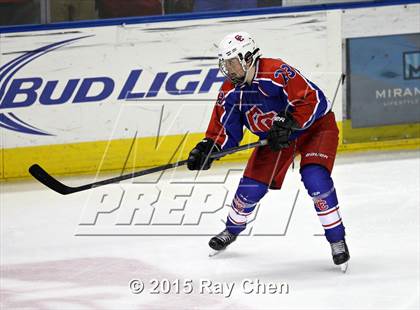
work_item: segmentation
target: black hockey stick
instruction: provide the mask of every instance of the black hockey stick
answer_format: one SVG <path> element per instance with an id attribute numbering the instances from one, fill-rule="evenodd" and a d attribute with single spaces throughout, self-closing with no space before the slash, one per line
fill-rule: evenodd
<path id="1" fill-rule="evenodd" d="M 184 160 L 164 165 L 124 175 L 76 187 L 71 187 L 64 184 L 59 181 L 52 176 L 40 166 L 37 164 L 32 165 L 29 169 L 31 175 L 40 182 L 49 188 L 63 195 L 65 195 L 90 189 L 101 186 L 114 183 L 133 178 L 181 166 L 187 164 L 187 160 Z M 211 154 L 209 158 L 215 159 L 244 150 L 250 149 L 256 147 L 268 144 L 266 140 L 261 140 L 259 141 L 241 146 L 235 147 Z"/>

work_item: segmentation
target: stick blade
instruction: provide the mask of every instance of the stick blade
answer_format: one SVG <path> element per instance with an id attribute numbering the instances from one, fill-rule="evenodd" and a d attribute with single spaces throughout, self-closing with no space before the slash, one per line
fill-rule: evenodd
<path id="1" fill-rule="evenodd" d="M 40 166 L 37 164 L 33 164 L 29 169 L 29 173 L 36 179 L 47 187 L 63 195 L 65 195 L 75 192 L 72 188 L 65 185 L 60 182 L 53 177 Z"/>

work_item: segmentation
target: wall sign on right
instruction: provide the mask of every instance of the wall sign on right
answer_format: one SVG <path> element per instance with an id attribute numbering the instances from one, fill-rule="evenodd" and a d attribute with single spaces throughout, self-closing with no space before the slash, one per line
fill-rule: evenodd
<path id="1" fill-rule="evenodd" d="M 351 128 L 363 128 L 404 124 L 420 123 L 420 33 L 407 34 L 347 39 L 347 72 L 349 78 L 347 84 L 347 118 L 351 120 Z"/>

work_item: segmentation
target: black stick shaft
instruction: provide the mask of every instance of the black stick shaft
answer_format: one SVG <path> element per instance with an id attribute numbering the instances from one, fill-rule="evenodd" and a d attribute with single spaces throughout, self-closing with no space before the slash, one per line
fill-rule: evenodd
<path id="1" fill-rule="evenodd" d="M 53 177 L 46 171 L 42 167 L 37 164 L 32 165 L 29 169 L 30 174 L 40 182 L 51 189 L 59 193 L 64 195 L 86 190 L 97 187 L 119 182 L 125 180 L 154 173 L 181 166 L 187 164 L 187 160 L 183 160 L 177 162 L 164 165 L 124 175 L 76 187 L 71 187 L 62 183 Z M 219 152 L 214 153 L 210 155 L 211 158 L 216 159 L 224 156 L 230 154 L 256 147 L 268 144 L 266 140 L 260 140 L 260 141 L 241 146 L 235 147 Z"/>
<path id="2" fill-rule="evenodd" d="M 241 146 L 236 147 L 232 148 L 222 151 L 211 154 L 209 157 L 215 159 L 220 158 L 226 155 L 227 155 L 241 151 L 253 148 L 255 147 L 267 145 L 267 140 L 261 140 L 259 141 Z"/>

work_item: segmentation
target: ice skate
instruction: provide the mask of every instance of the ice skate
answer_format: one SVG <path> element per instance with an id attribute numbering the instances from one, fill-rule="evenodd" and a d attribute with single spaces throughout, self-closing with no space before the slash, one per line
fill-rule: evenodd
<path id="1" fill-rule="evenodd" d="M 226 249 L 227 246 L 236 240 L 237 236 L 231 233 L 226 229 L 225 230 L 210 239 L 209 244 L 209 246 L 215 251 L 209 254 L 210 257 L 214 256 L 218 254 L 222 251 Z"/>
<path id="2" fill-rule="evenodd" d="M 332 252 L 333 260 L 335 265 L 339 265 L 343 273 L 347 272 L 348 265 L 348 261 L 350 258 L 349 251 L 346 243 L 344 239 L 337 242 L 333 243 L 330 244 Z"/>

